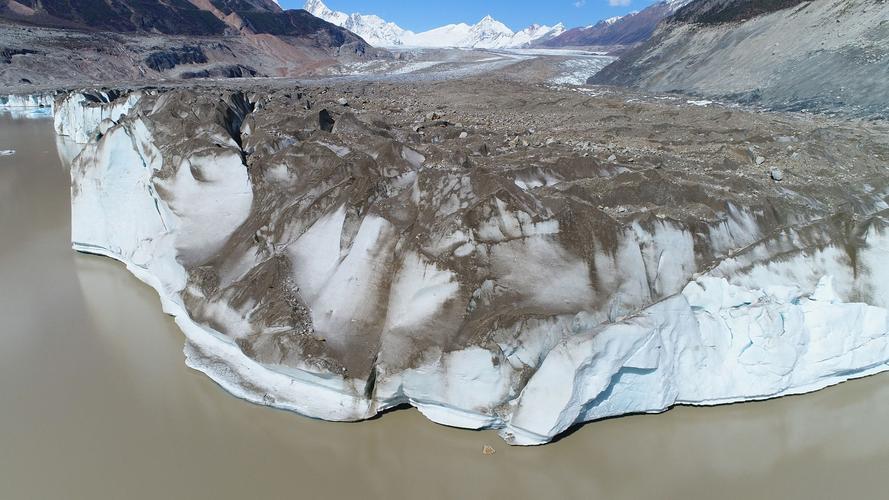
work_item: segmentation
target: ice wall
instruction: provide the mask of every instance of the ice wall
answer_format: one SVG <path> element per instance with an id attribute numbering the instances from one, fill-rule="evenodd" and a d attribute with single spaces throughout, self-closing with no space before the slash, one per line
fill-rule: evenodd
<path id="1" fill-rule="evenodd" d="M 889 290 L 883 264 L 889 248 L 885 194 L 866 193 L 869 208 L 858 216 L 855 258 L 850 258 L 849 242 L 821 219 L 773 234 L 763 230 L 754 211 L 729 204 L 721 220 L 694 230 L 672 219 L 637 221 L 614 230 L 614 241 L 581 258 L 562 243 L 564 225 L 541 209 L 536 218 L 495 196 L 472 208 L 480 214 L 472 226 L 449 227 L 423 247 L 393 255 L 409 245 L 399 238 L 395 220 L 334 205 L 305 222 L 294 216 L 289 198 L 280 210 L 256 202 L 256 183 L 271 183 L 296 199 L 335 189 L 316 179 L 306 188 L 304 174 L 283 162 L 248 173 L 241 146 L 253 131 L 243 102 L 216 103 L 211 115 L 218 124 L 171 136 L 153 121 L 152 113 L 177 111 L 169 101 L 140 93 L 108 94 L 71 93 L 56 104 L 55 130 L 86 145 L 72 165 L 72 237 L 74 249 L 113 257 L 160 293 L 164 308 L 185 332 L 187 362 L 241 398 L 327 420 L 361 420 L 398 404 L 412 404 L 433 421 L 458 427 L 499 429 L 509 444 L 543 444 L 578 423 L 628 413 L 661 412 L 676 404 L 710 405 L 801 393 L 886 370 L 889 359 Z M 258 323 L 268 294 L 300 292 L 288 315 L 305 308 L 313 330 L 304 337 L 335 352 L 376 349 L 370 376 L 354 375 L 334 363 L 315 361 L 307 349 L 296 359 L 278 346 L 249 341 L 263 335 L 280 343 L 273 326 Z M 446 176 L 423 188 L 416 170 L 392 177 L 392 194 L 417 211 L 433 198 L 438 219 L 448 219 L 468 206 L 472 183 Z M 513 306 L 541 313 L 492 330 L 484 341 L 460 337 L 455 319 L 480 311 L 507 312 Z M 444 263 L 476 258 L 493 277 L 465 290 L 465 272 Z M 218 260 L 223 248 L 235 255 L 209 283 L 196 281 L 196 274 Z M 285 268 L 287 291 L 265 284 L 269 263 Z M 228 285 L 233 292 L 210 294 Z M 257 353 L 267 346 L 274 356 Z"/>
<path id="2" fill-rule="evenodd" d="M 54 103 L 54 97 L 50 94 L 41 94 L 21 95 L 13 94 L 11 95 L 0 95 L 0 108 L 52 108 Z"/>
<path id="3" fill-rule="evenodd" d="M 49 94 L 42 94 L 22 95 L 13 94 L 9 95 L 0 95 L 0 112 L 11 114 L 13 117 L 34 118 L 51 117 L 54 100 L 54 96 Z"/>
<path id="4" fill-rule="evenodd" d="M 93 92 L 73 92 L 60 96 L 54 105 L 54 127 L 58 135 L 67 137 L 79 144 L 85 144 L 101 133 L 101 129 L 106 130 L 127 114 L 139 101 L 143 97 L 141 92 L 122 93 L 106 91 L 97 91 Z"/>

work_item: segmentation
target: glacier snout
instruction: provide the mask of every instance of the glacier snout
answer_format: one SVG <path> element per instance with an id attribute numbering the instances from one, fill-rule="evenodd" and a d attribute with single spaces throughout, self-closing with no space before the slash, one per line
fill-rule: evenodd
<path id="1" fill-rule="evenodd" d="M 684 172 L 628 164 L 619 168 L 587 158 L 560 159 L 577 153 L 567 148 L 525 167 L 503 148 L 472 157 L 473 168 L 452 159 L 463 138 L 444 121 L 426 137 L 380 121 L 379 115 L 337 105 L 333 97 L 317 89 L 202 92 L 178 89 L 68 94 L 55 104 L 55 129 L 84 146 L 72 165 L 72 236 L 74 249 L 113 257 L 158 291 L 164 307 L 186 334 L 186 361 L 241 398 L 329 420 L 361 420 L 398 405 L 411 404 L 435 422 L 459 427 L 497 429 L 510 444 L 543 444 L 578 423 L 629 413 L 664 411 L 675 404 L 708 405 L 797 394 L 886 370 L 889 359 L 889 281 L 882 266 L 889 249 L 887 189 L 875 178 L 861 191 L 837 190 L 835 195 L 855 202 L 856 214 L 833 212 L 801 192 L 774 199 L 746 196 L 763 187 L 746 178 L 738 194 L 714 189 L 689 189 Z M 606 210 L 607 199 L 627 200 L 630 180 L 640 193 L 665 194 L 642 212 Z"/>

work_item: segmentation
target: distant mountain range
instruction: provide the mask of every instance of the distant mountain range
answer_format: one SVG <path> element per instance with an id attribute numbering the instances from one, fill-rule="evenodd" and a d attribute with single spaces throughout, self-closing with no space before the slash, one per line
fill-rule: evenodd
<path id="1" fill-rule="evenodd" d="M 348 14 L 331 10 L 320 0 L 307 0 L 304 9 L 317 17 L 355 33 L 371 45 L 379 47 L 449 47 L 472 48 L 515 48 L 532 46 L 555 38 L 565 32 L 565 26 L 560 23 L 554 26 L 533 25 L 515 33 L 504 24 L 488 16 L 473 26 L 465 23 L 451 24 L 423 32 L 416 33 L 402 28 L 375 15 L 355 14 Z"/>
<path id="2" fill-rule="evenodd" d="M 570 29 L 558 36 L 548 40 L 541 41 L 538 45 L 548 47 L 615 46 L 623 46 L 632 45 L 647 41 L 652 35 L 661 21 L 670 16 L 692 0 L 668 0 L 655 3 L 640 11 L 623 16 L 609 18 L 591 26 Z"/>

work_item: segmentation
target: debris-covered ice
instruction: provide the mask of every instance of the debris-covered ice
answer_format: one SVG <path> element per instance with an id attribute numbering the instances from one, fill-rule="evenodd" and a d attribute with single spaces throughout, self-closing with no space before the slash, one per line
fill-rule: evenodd
<path id="1" fill-rule="evenodd" d="M 159 292 L 164 306 L 187 335 L 186 361 L 241 398 L 329 420 L 361 420 L 400 404 L 411 404 L 435 422 L 467 428 L 496 428 L 510 444 L 543 444 L 578 423 L 628 413 L 663 411 L 675 404 L 710 405 L 804 392 L 889 369 L 889 287 L 884 263 L 889 247 L 889 190 L 884 184 L 837 191 L 857 213 L 833 212 L 785 180 L 781 198 L 755 198 L 737 190 L 701 189 L 694 176 L 670 177 L 659 164 L 648 169 L 623 162 L 625 152 L 603 153 L 603 160 L 553 157 L 530 166 L 492 147 L 489 156 L 453 157 L 460 132 L 441 120 L 420 134 L 383 123 L 377 115 L 339 106 L 333 96 L 264 91 L 203 93 L 184 89 L 69 94 L 56 109 L 56 129 L 85 147 L 72 166 L 72 239 L 76 250 L 114 257 Z"/>
<path id="2" fill-rule="evenodd" d="M 614 61 L 614 57 L 599 55 L 575 55 L 560 63 L 558 74 L 551 79 L 551 83 L 559 85 L 584 85 L 590 76 L 595 74 Z"/>

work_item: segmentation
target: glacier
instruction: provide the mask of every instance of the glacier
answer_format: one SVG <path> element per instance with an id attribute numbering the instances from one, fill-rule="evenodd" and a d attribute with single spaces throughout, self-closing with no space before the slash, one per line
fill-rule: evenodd
<path id="1" fill-rule="evenodd" d="M 662 412 L 675 405 L 714 405 L 808 392 L 889 369 L 889 273 L 884 265 L 889 249 L 889 188 L 869 186 L 854 194 L 855 215 L 818 211 L 777 215 L 782 208 L 720 203 L 716 220 L 693 222 L 650 214 L 619 223 L 591 208 L 556 211 L 567 202 L 552 188 L 588 176 L 603 180 L 621 174 L 619 170 L 504 171 L 499 178 L 481 171 L 437 170 L 429 165 L 437 150 L 418 150 L 349 112 L 336 115 L 331 131 L 320 126 L 317 110 L 297 116 L 276 109 L 294 109 L 299 96 L 228 91 L 210 97 L 193 91 L 148 89 L 133 91 L 77 91 L 56 98 L 55 131 L 83 148 L 72 163 L 72 245 L 75 250 L 114 258 L 158 292 L 165 310 L 185 333 L 187 363 L 242 399 L 332 421 L 362 420 L 399 405 L 411 404 L 433 422 L 471 429 L 496 429 L 510 445 L 542 445 L 579 423 L 625 414 Z M 323 107 L 325 96 L 311 97 Z"/>

